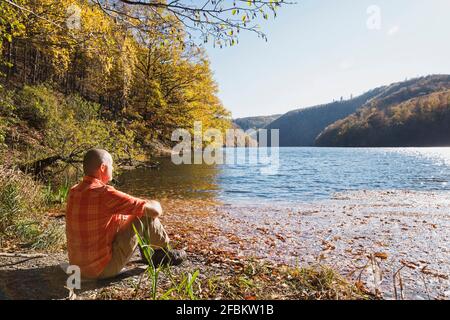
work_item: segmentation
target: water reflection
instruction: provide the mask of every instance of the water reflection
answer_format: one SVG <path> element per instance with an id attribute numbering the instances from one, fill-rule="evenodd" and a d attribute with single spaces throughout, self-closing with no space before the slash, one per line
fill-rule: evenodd
<path id="1" fill-rule="evenodd" d="M 176 165 L 172 163 L 170 158 L 157 159 L 161 164 L 159 169 L 140 169 L 124 172 L 119 178 L 120 184 L 119 186 L 122 191 L 141 197 L 152 198 L 179 198 L 196 199 L 215 200 L 219 192 L 219 187 L 217 181 L 220 169 L 214 165 Z"/>

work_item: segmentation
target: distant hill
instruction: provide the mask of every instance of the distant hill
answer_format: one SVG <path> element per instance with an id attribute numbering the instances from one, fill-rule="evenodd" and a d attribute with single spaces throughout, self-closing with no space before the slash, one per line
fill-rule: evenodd
<path id="1" fill-rule="evenodd" d="M 256 130 L 261 129 L 265 127 L 272 122 L 281 116 L 282 115 L 272 115 L 270 116 L 262 116 L 252 117 L 240 118 L 233 120 L 234 124 L 238 125 L 237 126 L 245 131 L 249 129 L 254 129 Z"/>
<path id="2" fill-rule="evenodd" d="M 316 139 L 316 146 L 363 147 L 425 146 L 437 146 L 450 145 L 450 75 L 433 75 L 393 84 L 384 88 L 381 92 L 366 103 L 356 112 L 328 126 Z"/>
<path id="3" fill-rule="evenodd" d="M 316 138 L 326 127 L 338 120 L 346 117 L 353 113 L 359 108 L 372 98 L 383 92 L 384 86 L 370 91 L 362 95 L 349 100 L 340 101 L 322 105 L 291 111 L 275 120 L 265 127 L 267 129 L 280 129 L 280 146 L 284 147 L 301 146 L 313 146 Z"/>
<path id="4" fill-rule="evenodd" d="M 224 146 L 225 147 L 231 148 L 238 147 L 257 147 L 258 143 L 254 136 L 250 135 L 248 135 L 244 132 L 238 130 L 236 131 L 235 132 L 235 136 L 233 141 L 225 141 Z M 233 122 L 232 125 L 232 129 L 243 129 Z"/>

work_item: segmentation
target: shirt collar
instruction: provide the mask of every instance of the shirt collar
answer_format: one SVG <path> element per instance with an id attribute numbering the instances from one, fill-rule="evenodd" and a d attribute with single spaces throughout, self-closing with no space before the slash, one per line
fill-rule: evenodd
<path id="1" fill-rule="evenodd" d="M 96 178 L 89 176 L 84 176 L 83 181 L 84 182 L 88 183 L 89 184 L 96 184 L 104 186 L 107 185 L 100 180 Z"/>

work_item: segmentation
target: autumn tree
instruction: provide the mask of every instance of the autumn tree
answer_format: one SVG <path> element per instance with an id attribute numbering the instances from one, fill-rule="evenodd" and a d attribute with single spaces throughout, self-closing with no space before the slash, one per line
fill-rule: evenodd
<path id="1" fill-rule="evenodd" d="M 178 127 L 192 130 L 194 121 L 201 121 L 204 129 L 213 128 L 224 130 L 231 126 L 230 115 L 218 97 L 218 87 L 213 78 L 208 58 L 202 46 L 205 41 L 217 46 L 233 45 L 237 43 L 239 33 L 246 30 L 265 38 L 264 32 L 256 25 L 259 19 L 268 19 L 270 14 L 276 16 L 277 9 L 286 1 L 237 1 L 213 0 L 209 1 L 107 0 L 0 0 L 0 83 L 9 91 L 4 94 L 15 97 L 12 108 L 2 117 L 16 117 L 30 126 L 41 124 L 35 128 L 45 140 L 41 142 L 45 152 L 59 154 L 53 158 L 68 158 L 84 144 L 106 143 L 122 158 L 157 140 L 170 144 L 171 132 Z M 86 112 L 84 105 L 96 105 L 99 109 L 87 120 L 82 120 Z M 8 140 L 5 123 L 18 122 L 1 119 L 2 141 Z"/>

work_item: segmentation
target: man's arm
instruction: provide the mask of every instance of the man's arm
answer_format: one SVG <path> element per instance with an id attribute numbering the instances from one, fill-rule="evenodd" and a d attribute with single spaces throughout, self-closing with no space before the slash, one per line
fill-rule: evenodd
<path id="1" fill-rule="evenodd" d="M 154 219 L 157 218 L 163 214 L 163 211 L 161 206 L 159 202 L 154 200 L 149 200 L 151 201 L 147 201 L 146 206 L 145 204 L 144 209 L 145 215 L 149 216 Z"/>
<path id="2" fill-rule="evenodd" d="M 117 190 L 112 187 L 108 187 L 104 198 L 107 209 L 109 214 L 118 214 L 142 217 L 144 214 L 154 219 L 162 215 L 163 211 L 161 206 L 159 202 L 152 200 L 145 200 L 133 197 Z"/>

